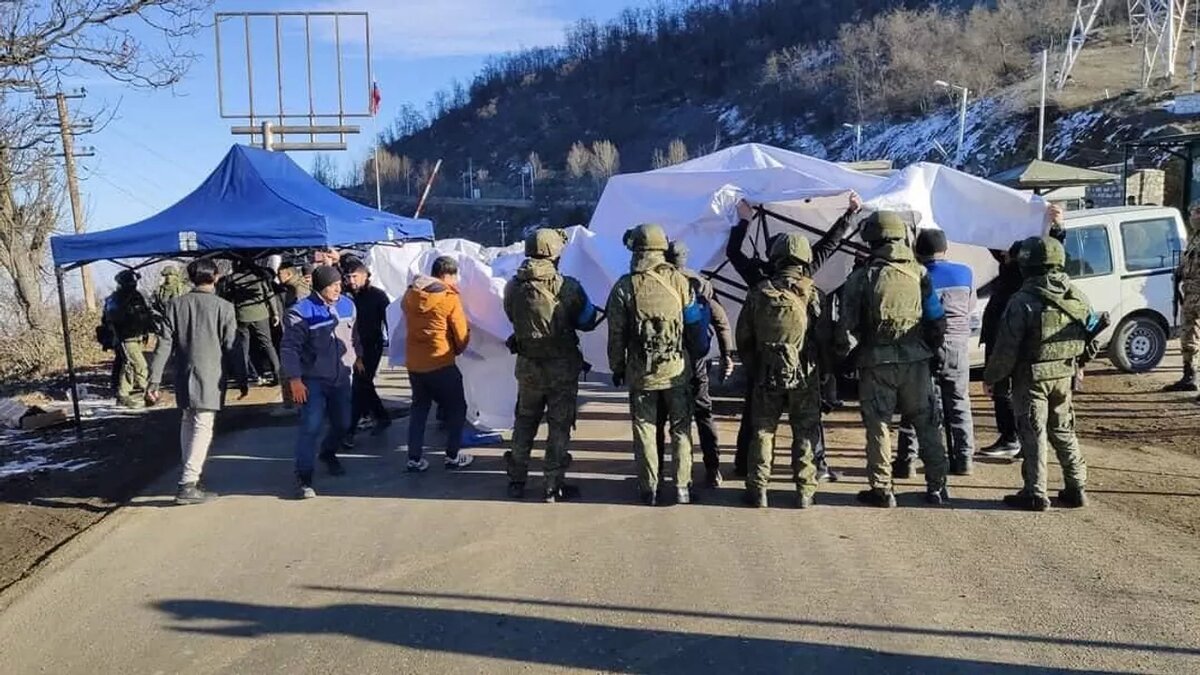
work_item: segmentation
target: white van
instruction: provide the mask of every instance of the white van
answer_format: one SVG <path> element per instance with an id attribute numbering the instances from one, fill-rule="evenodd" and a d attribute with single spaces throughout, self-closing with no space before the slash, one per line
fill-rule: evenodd
<path id="1" fill-rule="evenodd" d="M 1066 216 L 1066 270 L 1075 285 L 1087 295 L 1096 311 L 1110 313 L 1112 324 L 1100 337 L 1113 364 L 1122 371 L 1133 373 L 1151 370 L 1159 364 L 1165 354 L 1168 340 L 1177 324 L 1173 302 L 1173 271 L 1186 242 L 1186 229 L 1178 211 L 1172 208 L 1148 206 L 1129 206 L 1068 212 Z M 986 285 L 980 291 L 980 302 L 977 311 L 981 317 L 988 290 Z M 974 351 L 972 361 L 982 365 L 982 351 Z"/>

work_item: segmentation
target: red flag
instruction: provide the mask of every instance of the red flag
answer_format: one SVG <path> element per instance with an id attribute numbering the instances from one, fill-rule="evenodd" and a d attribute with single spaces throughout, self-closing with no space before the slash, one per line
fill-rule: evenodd
<path id="1" fill-rule="evenodd" d="M 371 91 L 369 111 L 372 116 L 376 116 L 379 112 L 381 101 L 381 93 L 377 82 L 373 82 Z"/>

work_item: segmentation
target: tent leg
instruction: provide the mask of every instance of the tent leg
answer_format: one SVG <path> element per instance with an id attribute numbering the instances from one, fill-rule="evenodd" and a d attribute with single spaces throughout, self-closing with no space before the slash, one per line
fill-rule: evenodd
<path id="1" fill-rule="evenodd" d="M 73 353 L 63 280 L 64 274 L 62 268 L 56 266 L 55 273 L 64 341 L 65 354 L 72 401 L 76 433 L 82 433 L 82 424 L 79 401 L 77 380 L 74 366 Z"/>

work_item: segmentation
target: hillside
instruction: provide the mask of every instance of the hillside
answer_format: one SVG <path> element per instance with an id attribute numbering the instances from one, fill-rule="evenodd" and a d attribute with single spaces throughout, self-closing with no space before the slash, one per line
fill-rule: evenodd
<path id="1" fill-rule="evenodd" d="M 433 205 L 428 213 L 439 223 L 439 237 L 457 234 L 498 243 L 498 221 L 505 219 L 509 233 L 531 224 L 584 222 L 606 178 L 614 173 L 649 170 L 739 142 L 760 141 L 839 161 L 855 159 L 854 133 L 842 123 L 863 121 L 862 159 L 891 159 L 898 165 L 924 160 L 953 162 L 935 149 L 939 144 L 954 155 L 958 112 L 944 90 L 931 86 L 937 78 L 971 87 L 964 166 L 982 176 L 1034 156 L 1037 82 L 1032 53 L 1064 41 L 1074 3 L 1063 0 L 1007 0 L 930 4 L 897 0 L 817 1 L 724 0 L 628 13 L 605 27 L 584 21 L 572 28 L 563 47 L 530 50 L 490 62 L 469 87 L 456 85 L 430 103 L 428 114 L 404 109 L 389 134 L 383 183 L 390 200 L 403 210 L 436 157 L 445 161 L 434 196 L 463 197 L 471 186 L 484 198 L 519 199 L 529 190 L 527 172 L 533 173 L 537 210 Z M 1119 14 L 1091 39 L 1065 92 L 1051 94 L 1046 157 L 1089 165 L 1120 161 L 1119 141 L 1158 132 L 1179 121 L 1153 106 L 1158 95 L 1134 91 L 1139 51 L 1128 44 Z"/>

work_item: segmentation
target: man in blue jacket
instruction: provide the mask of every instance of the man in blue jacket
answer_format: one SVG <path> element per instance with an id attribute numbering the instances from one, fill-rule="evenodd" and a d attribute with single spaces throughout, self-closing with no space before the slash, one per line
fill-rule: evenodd
<path id="1" fill-rule="evenodd" d="M 971 334 L 970 318 L 977 301 L 972 272 L 970 266 L 945 259 L 948 246 L 945 233 L 938 229 L 922 229 L 918 235 L 914 247 L 917 258 L 926 268 L 934 290 L 941 302 L 946 318 L 945 342 L 935 356 L 933 371 L 935 397 L 939 398 L 946 431 L 950 473 L 954 475 L 971 475 L 975 442 L 969 388 L 970 379 L 969 342 Z M 900 428 L 897 455 L 892 468 L 893 478 L 907 478 L 912 476 L 912 461 L 917 452 L 917 439 L 912 425 L 906 419 Z"/>
<path id="2" fill-rule="evenodd" d="M 301 406 L 299 433 L 295 453 L 295 465 L 297 480 L 296 498 L 305 499 L 317 496 L 312 486 L 314 467 L 321 428 L 327 419 L 329 427 L 319 456 L 332 476 L 345 473 L 335 453 L 350 430 L 352 410 L 352 382 L 354 374 L 363 370 L 355 306 L 349 297 L 342 296 L 342 275 L 336 267 L 322 266 L 313 271 L 312 294 L 296 303 L 288 312 L 281 344 L 281 361 L 293 402 Z"/>

